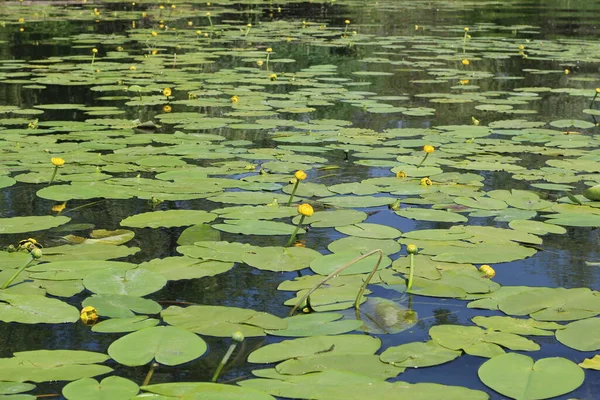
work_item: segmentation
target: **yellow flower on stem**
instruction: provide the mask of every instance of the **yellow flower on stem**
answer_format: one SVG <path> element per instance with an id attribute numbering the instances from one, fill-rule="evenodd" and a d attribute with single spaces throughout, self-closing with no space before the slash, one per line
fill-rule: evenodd
<path id="1" fill-rule="evenodd" d="M 303 170 L 298 170 L 294 175 L 296 179 L 296 181 L 289 199 L 287 205 L 288 206 L 290 206 L 293 200 L 293 198 L 296 192 L 299 185 L 299 182 L 305 179 L 306 179 L 306 174 Z"/>
<path id="2" fill-rule="evenodd" d="M 152 31 L 151 34 L 151 36 L 155 37 L 159 35 L 158 34 L 156 31 Z"/>
<path id="3" fill-rule="evenodd" d="M 407 176 L 406 172 L 402 171 L 398 171 L 397 173 L 396 171 L 396 178 L 406 178 Z"/>
<path id="4" fill-rule="evenodd" d="M 496 273 L 495 272 L 495 271 L 491 266 L 487 265 L 482 265 L 479 267 L 479 271 L 483 273 L 483 277 L 486 278 L 490 279 L 494 277 Z"/>
<path id="5" fill-rule="evenodd" d="M 235 95 L 231 97 L 230 100 L 231 103 L 237 103 L 239 100 L 239 96 Z"/>
<path id="6" fill-rule="evenodd" d="M 41 258 L 43 254 L 42 255 L 41 245 L 36 240 L 32 238 L 28 238 L 28 239 L 20 241 L 16 249 L 17 250 L 25 249 L 30 253 L 31 259 L 25 264 L 21 267 L 4 283 L 0 289 L 6 289 L 32 262 Z"/>
<path id="7" fill-rule="evenodd" d="M 470 65 L 470 61 L 467 59 L 463 59 L 461 62 L 462 64 L 466 66 Z"/>
<path id="8" fill-rule="evenodd" d="M 278 78 L 276 74 L 274 73 L 273 73 L 269 75 L 269 79 L 272 81 L 277 81 Z"/>
<path id="9" fill-rule="evenodd" d="M 425 151 L 425 156 L 417 166 L 417 168 L 421 167 L 422 165 L 426 160 L 430 153 L 433 153 L 435 150 L 434 146 L 430 145 L 425 145 L 423 148 L 424 153 Z"/>
<path id="10" fill-rule="evenodd" d="M 169 88 L 164 88 L 162 92 L 164 96 L 168 97 L 167 98 L 171 96 L 172 94 L 172 90 Z"/>
<path id="11" fill-rule="evenodd" d="M 407 290 L 411 290 L 413 282 L 414 274 L 414 255 L 418 253 L 418 248 L 417 246 L 413 244 L 409 244 L 408 246 L 407 244 L 407 252 L 409 255 L 409 278 L 407 284 Z"/>
<path id="12" fill-rule="evenodd" d="M 296 237 L 298 232 L 306 217 L 309 217 L 313 215 L 314 211 L 311 205 L 306 203 L 302 203 L 304 204 L 299 205 L 297 209 L 298 213 L 301 217 L 295 229 L 285 246 L 288 247 L 292 245 Z"/>
<path id="13" fill-rule="evenodd" d="M 272 47 L 271 49 L 270 47 L 266 49 L 267 56 L 266 61 L 266 68 L 268 71 L 269 67 L 269 63 L 270 55 L 272 51 Z"/>
<path id="14" fill-rule="evenodd" d="M 91 65 L 93 66 L 95 59 L 96 54 L 98 53 L 98 49 L 96 48 L 94 48 L 90 51 L 92 51 L 92 56 Z"/>
<path id="15" fill-rule="evenodd" d="M 95 324 L 98 319 L 98 315 L 97 311 L 94 307 L 90 306 L 86 306 L 81 310 L 80 315 L 80 320 L 86 325 L 91 325 Z"/>
<path id="16" fill-rule="evenodd" d="M 426 177 L 425 177 L 421 179 L 420 184 L 420 185 L 429 186 L 433 184 L 433 183 L 430 178 Z"/>
<path id="17" fill-rule="evenodd" d="M 63 158 L 59 157 L 53 157 L 52 159 L 51 157 L 51 162 L 54 166 L 55 167 L 53 173 L 53 174 L 49 182 L 49 185 L 51 185 L 57 174 L 58 168 L 61 167 L 65 164 L 65 160 Z"/>

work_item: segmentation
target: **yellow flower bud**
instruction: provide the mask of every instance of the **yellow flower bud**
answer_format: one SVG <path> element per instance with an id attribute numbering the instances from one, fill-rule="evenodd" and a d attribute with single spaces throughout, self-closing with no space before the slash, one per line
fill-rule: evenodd
<path id="1" fill-rule="evenodd" d="M 235 95 L 231 97 L 230 100 L 231 103 L 237 103 L 239 100 L 239 96 Z"/>
<path id="2" fill-rule="evenodd" d="M 408 246 L 407 244 L 407 252 L 410 254 L 417 254 L 418 252 L 418 248 L 417 246 L 413 244 L 409 244 Z"/>
<path id="3" fill-rule="evenodd" d="M 351 21 L 347 19 L 343 22 L 346 24 L 350 24 Z"/>
<path id="4" fill-rule="evenodd" d="M 396 171 L 396 178 L 406 178 L 407 176 L 406 172 L 402 171 L 398 171 L 397 173 Z"/>
<path id="5" fill-rule="evenodd" d="M 429 145 L 425 145 L 423 148 L 423 150 L 424 152 L 430 154 L 428 153 L 432 153 L 436 150 L 435 149 L 433 146 Z"/>
<path id="6" fill-rule="evenodd" d="M 164 96 L 168 97 L 171 96 L 172 92 L 170 88 L 164 88 L 162 92 Z"/>
<path id="7" fill-rule="evenodd" d="M 94 48 L 90 51 L 93 51 L 91 52 L 95 54 L 98 53 L 98 49 L 96 48 Z"/>
<path id="8" fill-rule="evenodd" d="M 430 178 L 426 177 L 425 177 L 421 179 L 420 184 L 420 185 L 429 186 L 433 184 L 433 183 Z"/>
<path id="9" fill-rule="evenodd" d="M 242 332 L 241 331 L 237 331 L 233 333 L 232 338 L 234 341 L 242 343 L 244 339 L 244 336 Z"/>
<path id="10" fill-rule="evenodd" d="M 272 51 L 272 47 L 271 49 L 270 47 L 266 49 L 266 51 L 267 53 L 271 53 Z"/>
<path id="11" fill-rule="evenodd" d="M 306 203 L 302 203 L 304 204 L 299 205 L 297 210 L 299 214 L 305 216 L 309 217 L 313 215 L 314 211 L 311 205 Z"/>
<path id="12" fill-rule="evenodd" d="M 307 176 L 305 172 L 301 170 L 298 170 L 294 175 L 296 179 L 301 181 L 306 179 Z"/>
<path id="13" fill-rule="evenodd" d="M 494 277 L 496 273 L 495 272 L 495 271 L 491 266 L 487 265 L 481 265 L 479 269 L 479 271 L 483 273 L 484 274 L 484 278 L 486 278 L 490 279 Z"/>
<path id="14" fill-rule="evenodd" d="M 89 306 L 85 306 L 81 311 L 80 315 L 80 319 L 84 324 L 88 325 L 92 325 L 97 321 L 98 317 L 97 310 L 93 307 Z"/>
<path id="15" fill-rule="evenodd" d="M 461 61 L 463 65 L 467 66 L 470 65 L 470 61 L 468 59 L 464 59 Z"/>

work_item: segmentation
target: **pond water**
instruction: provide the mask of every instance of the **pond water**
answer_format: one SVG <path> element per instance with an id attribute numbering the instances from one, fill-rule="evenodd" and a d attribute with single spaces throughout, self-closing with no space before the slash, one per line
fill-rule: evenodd
<path id="1" fill-rule="evenodd" d="M 400 393 L 422 399 L 593 398 L 600 389 L 600 360 L 590 361 L 600 349 L 600 255 L 597 250 L 600 207 L 600 184 L 599 98 L 597 20 L 600 5 L 587 1 L 401 1 L 397 0 L 261 1 L 83 1 L 60 2 L 4 1 L 0 7 L 0 246 L 7 249 L 30 237 L 17 252 L 0 251 L 0 283 L 7 282 L 21 266 L 28 265 L 0 294 L 0 395 L 20 393 L 15 400 L 49 394 L 87 400 L 111 389 L 115 398 L 226 398 L 394 398 Z M 285 319 L 301 296 L 338 267 L 379 248 L 385 254 L 361 301 L 362 321 L 357 321 L 353 300 L 378 259 L 375 254 L 351 266 L 310 296 L 312 314 Z M 151 386 L 139 391 L 154 358 L 158 363 L 150 383 L 209 382 L 237 330 L 246 335 L 218 380 L 227 385 Z M 102 321 L 93 328 L 79 320 L 82 307 L 94 306 Z M 415 244 L 414 283 L 408 291 L 409 244 Z M 296 206 L 305 203 L 315 209 L 302 218 Z M 290 247 L 286 245 L 297 224 L 303 228 Z M 485 263 L 496 271 L 491 279 L 479 267 Z M 41 259 L 33 259 L 37 240 L 43 246 Z M 272 345 L 292 338 L 288 349 Z M 125 379 L 94 383 L 111 375 Z M 1 382 L 36 382 L 34 387 Z M 296 180 L 295 171 L 305 171 L 306 179 Z"/>

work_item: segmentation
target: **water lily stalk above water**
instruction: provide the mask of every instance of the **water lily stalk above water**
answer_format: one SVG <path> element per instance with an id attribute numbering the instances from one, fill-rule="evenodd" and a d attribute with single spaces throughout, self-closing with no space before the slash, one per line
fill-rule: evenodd
<path id="1" fill-rule="evenodd" d="M 55 167 L 52 175 L 48 185 L 52 184 L 57 174 L 58 168 L 63 166 L 65 164 L 65 160 L 63 158 L 59 157 L 53 157 L 52 159 L 51 157 L 51 162 L 54 166 Z"/>
<path id="2" fill-rule="evenodd" d="M 249 33 L 251 29 L 252 25 L 253 24 L 249 23 L 248 22 L 246 31 L 244 35 L 246 37 Z"/>
<path id="3" fill-rule="evenodd" d="M 297 170 L 294 175 L 295 179 L 296 179 L 295 184 L 289 199 L 287 205 L 290 206 L 293 200 L 295 194 L 299 185 L 300 181 L 305 180 L 307 176 L 305 172 L 301 170 Z"/>
<path id="4" fill-rule="evenodd" d="M 296 237 L 298 232 L 306 217 L 309 217 L 313 215 L 314 211 L 311 205 L 306 203 L 302 203 L 304 204 L 299 205 L 297 210 L 301 217 L 295 229 L 290 238 L 284 247 L 288 247 L 292 245 Z"/>
<path id="5" fill-rule="evenodd" d="M 346 37 L 348 28 L 351 22 L 349 19 L 346 19 L 344 22 L 345 24 L 344 35 L 342 36 Z"/>
<path id="6" fill-rule="evenodd" d="M 206 12 L 206 14 L 205 14 L 208 19 L 209 23 L 211 27 L 211 29 L 214 29 L 214 25 L 213 25 L 211 17 L 211 13 L 210 12 Z"/>
<path id="7" fill-rule="evenodd" d="M 418 249 L 416 245 L 410 243 L 407 247 L 407 251 L 409 255 L 409 262 L 410 260 L 409 269 L 409 277 L 407 285 L 407 290 L 410 291 L 412 287 L 413 283 L 414 275 L 414 255 L 418 253 Z"/>
<path id="8" fill-rule="evenodd" d="M 244 341 L 244 337 L 243 332 L 237 331 L 232 334 L 233 343 L 229 347 L 226 353 L 223 357 L 218 366 L 210 382 L 216 382 L 225 365 L 231 356 L 237 345 Z"/>
<path id="9" fill-rule="evenodd" d="M 417 166 L 417 168 L 421 167 L 422 165 L 426 160 L 429 155 L 430 154 L 434 152 L 435 150 L 434 146 L 430 145 L 425 145 L 423 148 L 424 153 L 425 151 L 425 156 Z"/>
<path id="10" fill-rule="evenodd" d="M 90 51 L 92 51 L 92 58 L 91 63 L 92 67 L 94 65 L 95 57 L 98 52 L 98 49 L 96 48 L 94 48 Z"/>
<path id="11" fill-rule="evenodd" d="M 271 49 L 270 47 L 266 49 L 267 56 L 266 61 L 266 66 L 267 72 L 269 69 L 269 63 L 270 55 L 272 52 L 272 47 Z"/>
<path id="12" fill-rule="evenodd" d="M 31 258 L 27 263 L 20 268 L 6 281 L 0 289 L 6 289 L 32 262 L 42 257 L 42 250 L 40 249 L 41 245 L 34 239 L 31 238 L 21 241 L 17 247 L 17 250 L 23 249 L 27 250 L 30 254 Z"/>
<path id="13" fill-rule="evenodd" d="M 591 102 L 589 107 L 587 108 L 592 108 L 593 105 L 597 97 L 600 92 L 600 87 L 599 87 L 595 89 L 595 93 L 593 98 Z"/>

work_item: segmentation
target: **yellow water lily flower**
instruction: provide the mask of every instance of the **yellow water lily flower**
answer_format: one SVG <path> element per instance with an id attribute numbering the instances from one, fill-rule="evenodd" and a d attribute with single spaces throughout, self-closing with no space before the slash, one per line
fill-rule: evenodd
<path id="1" fill-rule="evenodd" d="M 423 151 L 426 153 L 433 153 L 435 150 L 434 146 L 430 145 L 426 145 L 423 147 Z"/>
<path id="2" fill-rule="evenodd" d="M 158 34 L 156 31 L 152 31 L 151 34 L 151 36 L 155 37 L 159 35 Z"/>
<path id="3" fill-rule="evenodd" d="M 261 67 L 263 65 L 263 61 L 261 60 L 257 60 L 256 63 L 258 67 Z"/>
<path id="4" fill-rule="evenodd" d="M 270 47 L 266 49 L 266 51 L 267 53 L 271 53 L 272 51 L 272 47 L 271 49 Z"/>
<path id="5" fill-rule="evenodd" d="M 309 217 L 313 215 L 314 211 L 312 206 L 310 204 L 304 203 L 300 205 L 299 205 L 297 210 L 299 214 L 305 216 Z"/>
<path id="6" fill-rule="evenodd" d="M 402 171 L 398 171 L 397 173 L 396 171 L 396 178 L 406 178 L 407 176 L 406 172 Z"/>
<path id="7" fill-rule="evenodd" d="M 350 24 L 351 21 L 347 19 L 343 22 L 346 24 Z"/>
<path id="8" fill-rule="evenodd" d="M 494 277 L 496 273 L 495 272 L 495 271 L 491 266 L 487 265 L 482 265 L 479 267 L 479 271 L 480 271 L 484 274 L 484 278 L 486 278 L 490 279 Z"/>
<path id="9" fill-rule="evenodd" d="M 274 73 L 273 73 L 269 75 L 269 79 L 272 81 L 277 81 L 277 77 L 278 78 L 276 74 Z"/>
<path id="10" fill-rule="evenodd" d="M 53 206 L 51 209 L 52 212 L 60 213 L 61 212 L 65 209 L 67 203 L 65 201 L 64 203 L 58 204 Z"/>
<path id="11" fill-rule="evenodd" d="M 425 177 L 421 179 L 420 184 L 420 185 L 429 186 L 433 184 L 433 183 L 430 178 L 426 177 Z"/>
<path id="12" fill-rule="evenodd" d="M 84 324 L 88 325 L 92 325 L 96 322 L 98 318 L 98 314 L 96 309 L 94 307 L 90 306 L 86 306 L 81 310 L 80 315 L 80 319 Z"/>
<path id="13" fill-rule="evenodd" d="M 410 254 L 417 254 L 418 250 L 418 247 L 414 244 L 411 244 L 407 245 L 407 252 Z"/>
<path id="14" fill-rule="evenodd" d="M 172 111 L 172 107 L 169 105 L 164 105 L 162 109 L 164 113 L 170 113 Z"/>
<path id="15" fill-rule="evenodd" d="M 51 157 L 51 162 L 54 166 L 59 167 L 64 165 L 65 164 L 65 160 L 63 158 L 59 157 L 53 157 L 52 159 Z"/>
<path id="16" fill-rule="evenodd" d="M 470 61 L 467 59 L 463 59 L 461 62 L 462 64 L 466 66 L 470 65 Z"/>
<path id="17" fill-rule="evenodd" d="M 305 172 L 301 170 L 298 170 L 294 175 L 296 179 L 301 180 L 299 181 L 305 180 L 307 176 Z"/>
<path id="18" fill-rule="evenodd" d="M 164 88 L 162 92 L 164 96 L 168 97 L 172 95 L 172 90 L 169 88 Z"/>
<path id="19" fill-rule="evenodd" d="M 231 97 L 230 100 L 231 103 L 237 103 L 239 100 L 239 96 L 235 95 Z"/>

